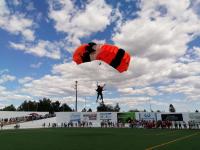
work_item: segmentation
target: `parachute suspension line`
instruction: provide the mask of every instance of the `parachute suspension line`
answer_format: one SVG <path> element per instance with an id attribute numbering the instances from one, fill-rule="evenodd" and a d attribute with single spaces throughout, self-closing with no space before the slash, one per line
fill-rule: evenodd
<path id="1" fill-rule="evenodd" d="M 101 70 L 100 72 L 101 66 L 101 62 L 98 62 L 97 71 L 97 81 L 96 82 L 98 87 L 98 77 L 100 77 L 100 74 Z"/>

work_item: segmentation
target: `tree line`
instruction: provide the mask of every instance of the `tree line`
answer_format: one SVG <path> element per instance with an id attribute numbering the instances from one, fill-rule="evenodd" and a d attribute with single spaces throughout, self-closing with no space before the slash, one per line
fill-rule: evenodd
<path id="1" fill-rule="evenodd" d="M 56 112 L 73 112 L 74 110 L 74 109 L 70 107 L 67 103 L 63 103 L 63 104 L 59 101 L 53 101 L 48 98 L 44 98 L 37 101 L 30 101 L 25 100 L 19 107 L 16 107 L 12 104 L 8 106 L 6 106 L 2 109 L 0 109 L 0 111 L 22 111 L 45 112 L 53 113 Z M 115 106 L 109 105 L 108 105 L 100 103 L 98 107 L 97 105 L 97 112 L 118 112 L 120 111 L 120 107 L 118 103 L 117 102 Z M 169 106 L 169 112 L 176 112 L 176 111 L 175 107 L 171 104 Z M 84 108 L 83 107 L 82 112 L 92 112 L 92 109 L 90 108 L 88 109 Z M 129 112 L 140 112 L 140 110 L 136 109 L 131 109 L 133 110 L 129 110 Z M 159 110 L 154 112 L 162 112 Z M 143 112 L 146 112 L 145 108 Z M 197 109 L 195 112 L 199 112 Z M 153 112 L 155 111 L 151 110 L 151 112 Z"/>
<path id="2" fill-rule="evenodd" d="M 47 112 L 51 113 L 58 112 L 72 112 L 75 110 L 72 108 L 66 103 L 61 104 L 61 102 L 57 100 L 58 101 L 53 101 L 48 98 L 44 98 L 37 101 L 30 101 L 25 100 L 19 107 L 16 107 L 12 104 L 8 106 L 6 106 L 2 109 L 0 109 L 0 111 L 26 111 L 43 112 Z M 99 105 L 97 108 L 97 112 L 119 112 L 120 110 L 119 104 L 118 103 L 114 106 L 110 105 L 100 104 Z M 83 107 L 82 112 L 92 112 L 92 109 L 90 108 L 87 110 L 85 107 L 84 109 Z"/>
<path id="3" fill-rule="evenodd" d="M 30 111 L 47 112 L 51 112 L 49 113 L 64 111 L 73 111 L 73 110 L 68 104 L 64 103 L 62 104 L 58 101 L 54 101 L 54 102 L 48 98 L 43 98 L 38 101 L 34 101 L 28 100 L 30 101 L 25 100 L 19 107 L 16 107 L 12 104 L 8 106 L 6 106 L 2 109 L 0 110 L 3 111 Z"/>

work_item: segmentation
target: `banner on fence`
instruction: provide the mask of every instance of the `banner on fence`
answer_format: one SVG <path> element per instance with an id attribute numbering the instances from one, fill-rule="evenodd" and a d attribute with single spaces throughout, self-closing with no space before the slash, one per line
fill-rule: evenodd
<path id="1" fill-rule="evenodd" d="M 158 120 L 156 118 L 156 113 L 150 112 L 139 112 L 139 120 L 144 120 L 151 121 L 156 120 L 154 121 Z"/>
<path id="2" fill-rule="evenodd" d="M 73 121 L 71 122 L 75 121 L 79 122 L 78 121 L 80 122 L 81 118 L 81 113 L 71 113 L 70 116 L 70 121 Z"/>
<path id="3" fill-rule="evenodd" d="M 111 120 L 112 118 L 112 113 L 110 112 L 103 112 L 99 114 L 100 116 L 100 120 Z"/>
<path id="4" fill-rule="evenodd" d="M 135 119 L 135 112 L 126 112 L 124 113 L 117 113 L 117 118 L 118 122 L 125 123 L 131 122 L 130 121 Z"/>
<path id="5" fill-rule="evenodd" d="M 196 122 L 200 122 L 200 113 L 189 113 L 189 120 L 192 120 Z"/>
<path id="6" fill-rule="evenodd" d="M 161 117 L 162 121 L 167 121 L 165 120 L 174 121 L 183 121 L 183 115 L 179 113 L 175 113 L 177 114 L 161 114 Z"/>
<path id="7" fill-rule="evenodd" d="M 82 120 L 83 119 L 85 121 L 92 121 L 97 120 L 97 113 L 84 113 L 83 116 Z"/>

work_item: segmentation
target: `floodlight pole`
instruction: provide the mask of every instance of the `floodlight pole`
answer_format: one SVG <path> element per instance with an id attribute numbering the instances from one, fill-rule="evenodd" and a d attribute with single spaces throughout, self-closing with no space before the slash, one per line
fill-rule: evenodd
<path id="1" fill-rule="evenodd" d="M 75 81 L 75 85 L 76 95 L 75 108 L 76 113 L 77 111 L 77 89 L 78 81 Z"/>
<path id="2" fill-rule="evenodd" d="M 85 110 L 86 108 L 86 96 L 85 98 Z"/>

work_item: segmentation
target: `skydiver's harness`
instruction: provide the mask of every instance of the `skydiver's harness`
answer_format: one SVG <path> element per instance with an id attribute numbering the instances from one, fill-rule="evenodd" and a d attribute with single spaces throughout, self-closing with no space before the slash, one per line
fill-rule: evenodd
<path id="1" fill-rule="evenodd" d="M 121 63 L 123 56 L 124 58 L 125 52 L 123 49 L 119 48 L 117 53 L 115 57 L 113 59 L 110 64 L 113 68 L 117 68 Z M 93 49 L 93 45 L 94 46 L 97 44 L 93 42 L 91 42 L 87 44 L 89 45 L 87 46 L 86 47 L 86 52 L 83 54 L 82 59 L 83 62 L 89 62 L 91 61 L 90 56 L 91 53 L 97 50 Z"/>
<path id="2" fill-rule="evenodd" d="M 102 93 L 103 89 L 103 87 L 102 86 L 98 86 L 96 90 L 98 93 Z"/>

